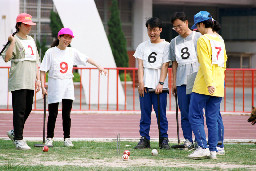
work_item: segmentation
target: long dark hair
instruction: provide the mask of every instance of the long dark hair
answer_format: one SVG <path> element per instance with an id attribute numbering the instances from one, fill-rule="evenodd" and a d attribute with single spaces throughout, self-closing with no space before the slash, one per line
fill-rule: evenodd
<path id="1" fill-rule="evenodd" d="M 208 17 L 213 19 L 206 20 L 199 23 L 197 24 L 203 23 L 205 26 L 205 28 L 212 28 L 213 31 L 218 32 L 221 28 L 221 27 L 218 21 L 214 20 L 210 14 L 209 13 Z"/>
<path id="2" fill-rule="evenodd" d="M 55 39 L 51 45 L 51 47 L 54 47 L 59 45 L 59 39 L 57 39 L 59 38 Z M 60 35 L 61 38 L 63 35 Z"/>
<path id="3" fill-rule="evenodd" d="M 203 23 L 205 26 L 205 28 L 212 28 L 213 31 L 218 32 L 221 28 L 221 27 L 218 21 L 210 19 L 205 21 L 198 23 L 198 24 Z"/>
<path id="4" fill-rule="evenodd" d="M 218 32 L 221 28 L 221 26 L 219 22 L 215 20 L 213 21 L 214 25 L 212 29 L 213 31 Z"/>
<path id="5" fill-rule="evenodd" d="M 16 32 L 19 32 L 19 26 L 21 26 L 22 22 L 17 22 L 15 26 L 16 30 Z"/>

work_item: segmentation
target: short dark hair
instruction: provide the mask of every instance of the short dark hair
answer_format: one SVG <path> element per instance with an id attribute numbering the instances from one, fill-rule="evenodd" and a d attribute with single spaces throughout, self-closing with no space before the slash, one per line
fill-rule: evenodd
<path id="1" fill-rule="evenodd" d="M 145 24 L 148 29 L 148 26 L 152 27 L 150 28 L 160 27 L 158 28 L 163 28 L 163 26 L 162 22 L 159 18 L 155 17 L 151 17 L 153 18 L 149 18 L 146 22 L 146 24 Z"/>
<path id="2" fill-rule="evenodd" d="M 171 19 L 171 23 L 173 24 L 173 22 L 177 19 L 178 19 L 182 21 L 186 21 L 187 19 L 187 17 L 185 13 L 183 12 L 175 12 Z"/>

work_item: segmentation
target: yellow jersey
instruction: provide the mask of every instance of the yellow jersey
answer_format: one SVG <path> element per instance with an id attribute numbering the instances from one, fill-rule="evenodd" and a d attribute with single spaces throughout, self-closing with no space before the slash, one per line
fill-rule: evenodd
<path id="1" fill-rule="evenodd" d="M 197 44 L 197 51 L 198 61 L 200 65 L 199 68 L 194 84 L 192 92 L 194 92 L 200 94 L 215 96 L 220 97 L 224 97 L 224 84 L 226 65 L 227 58 L 225 46 L 223 39 L 219 36 L 215 34 L 205 34 L 198 39 Z M 215 62 L 213 62 L 213 58 L 214 60 L 221 59 L 224 61 L 224 65 L 219 65 Z M 208 87 L 210 86 L 214 86 L 215 87 L 215 91 L 212 95 L 208 91 Z M 212 54 L 216 55 L 214 58 Z M 218 45 L 222 45 L 219 48 Z"/>

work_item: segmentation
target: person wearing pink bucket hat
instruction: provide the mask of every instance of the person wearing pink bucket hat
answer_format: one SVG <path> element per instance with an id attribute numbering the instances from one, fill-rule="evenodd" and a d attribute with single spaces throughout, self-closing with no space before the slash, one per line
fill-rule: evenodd
<path id="1" fill-rule="evenodd" d="M 32 25 L 36 25 L 37 24 L 32 22 L 32 16 L 26 13 L 22 13 L 17 16 L 16 21 L 16 32 L 8 37 L 9 44 L 2 55 L 5 62 L 11 61 L 11 65 L 9 78 L 8 83 L 8 88 L 12 93 L 13 119 L 13 125 L 14 129 L 7 132 L 8 137 L 15 143 L 16 149 L 25 150 L 31 149 L 23 139 L 23 133 L 24 125 L 32 109 L 33 99 L 34 95 L 34 91 L 38 92 L 40 89 L 40 76 L 38 66 L 40 63 L 39 56 L 34 39 L 28 35 L 30 33 Z"/>
<path id="2" fill-rule="evenodd" d="M 64 146 L 68 147 L 72 147 L 74 145 L 70 139 L 70 135 L 71 121 L 70 115 L 74 98 L 74 92 L 73 75 L 72 71 L 73 69 L 73 65 L 86 65 L 87 62 L 97 67 L 100 73 L 104 72 L 105 76 L 108 72 L 102 67 L 96 63 L 90 58 L 80 52 L 74 48 L 68 47 L 74 37 L 72 30 L 68 28 L 62 28 L 58 33 L 58 39 L 55 40 L 51 46 L 52 48 L 48 49 L 46 52 L 40 67 L 41 81 L 42 91 L 43 95 L 48 95 L 48 109 L 49 113 L 47 127 L 47 137 L 45 145 L 52 145 L 53 141 L 55 125 L 58 112 L 58 106 L 61 101 L 62 103 L 62 117 L 63 121 L 64 141 Z M 45 89 L 44 84 L 44 75 L 48 70 L 48 90 Z"/>

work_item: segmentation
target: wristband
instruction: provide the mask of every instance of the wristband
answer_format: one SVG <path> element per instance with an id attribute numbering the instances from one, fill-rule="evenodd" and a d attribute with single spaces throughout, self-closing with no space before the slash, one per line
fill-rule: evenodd
<path id="1" fill-rule="evenodd" d="M 161 85 L 164 85 L 164 82 L 160 82 L 159 80 L 159 84 Z"/>

